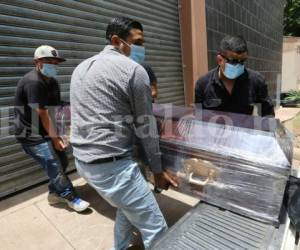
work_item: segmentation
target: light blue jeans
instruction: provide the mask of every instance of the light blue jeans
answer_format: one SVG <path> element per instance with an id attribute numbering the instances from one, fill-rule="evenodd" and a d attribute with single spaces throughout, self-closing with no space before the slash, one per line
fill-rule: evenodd
<path id="1" fill-rule="evenodd" d="M 88 164 L 75 159 L 75 161 L 78 172 L 103 198 L 113 206 L 117 208 L 117 212 L 114 230 L 114 250 L 124 250 L 128 248 L 132 240 L 133 226 L 140 231 L 145 248 L 149 248 L 150 244 L 162 233 L 167 230 L 167 225 L 154 196 L 140 171 L 137 163 L 132 158 L 128 157 L 120 160 L 101 164 Z"/>

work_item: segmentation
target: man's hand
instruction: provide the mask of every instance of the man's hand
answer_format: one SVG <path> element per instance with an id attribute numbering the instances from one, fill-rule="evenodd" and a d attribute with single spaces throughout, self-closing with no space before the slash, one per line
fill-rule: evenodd
<path id="1" fill-rule="evenodd" d="M 54 148 L 59 151 L 64 151 L 67 146 L 64 142 L 63 139 L 57 136 L 56 129 L 54 126 L 48 111 L 48 109 L 36 109 L 37 112 L 40 118 L 44 128 L 47 132 L 52 141 Z"/>
<path id="2" fill-rule="evenodd" d="M 59 151 L 64 151 L 66 147 L 66 145 L 65 145 L 63 140 L 61 138 L 57 137 L 55 138 L 52 139 L 52 140 L 54 148 Z"/>
<path id="3" fill-rule="evenodd" d="M 174 178 L 166 172 L 165 171 L 163 172 L 158 174 L 154 174 L 154 176 L 155 186 L 162 189 L 168 190 L 169 186 L 171 185 L 175 187 L 178 187 L 178 184 Z"/>

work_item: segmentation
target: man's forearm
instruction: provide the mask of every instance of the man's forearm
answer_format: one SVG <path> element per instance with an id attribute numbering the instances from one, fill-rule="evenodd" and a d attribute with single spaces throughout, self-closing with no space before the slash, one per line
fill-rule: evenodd
<path id="1" fill-rule="evenodd" d="M 46 131 L 51 139 L 59 137 L 57 136 L 56 130 L 54 126 L 51 118 L 48 113 L 48 111 L 42 111 L 44 112 L 39 112 L 39 116 L 41 120 L 43 126 Z"/>
<path id="2" fill-rule="evenodd" d="M 159 144 L 159 137 L 157 129 L 157 125 L 155 117 L 153 115 L 150 115 L 146 116 L 140 116 L 138 120 L 140 122 L 136 122 L 135 127 L 136 125 L 136 135 L 140 140 L 144 149 L 145 155 L 147 158 L 149 163 L 149 167 L 150 167 L 153 173 L 161 173 L 162 171 L 161 160 L 161 156 Z"/>
<path id="3" fill-rule="evenodd" d="M 147 138 L 149 139 L 144 139 L 142 143 L 143 143 L 144 150 L 149 163 L 149 166 L 151 170 L 154 174 L 157 173 L 161 173 L 162 171 L 161 157 L 161 153 L 159 149 L 159 145 L 158 142 L 155 142 L 156 139 L 150 138 L 151 139 Z"/>

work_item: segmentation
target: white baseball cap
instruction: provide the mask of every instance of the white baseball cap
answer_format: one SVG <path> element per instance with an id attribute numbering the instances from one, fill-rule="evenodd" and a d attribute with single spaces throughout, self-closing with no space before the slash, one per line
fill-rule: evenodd
<path id="1" fill-rule="evenodd" d="M 34 59 L 47 58 L 53 58 L 57 59 L 61 62 L 67 61 L 64 58 L 60 57 L 58 51 L 53 47 L 46 45 L 41 45 L 43 46 L 39 46 L 35 51 L 34 55 Z"/>

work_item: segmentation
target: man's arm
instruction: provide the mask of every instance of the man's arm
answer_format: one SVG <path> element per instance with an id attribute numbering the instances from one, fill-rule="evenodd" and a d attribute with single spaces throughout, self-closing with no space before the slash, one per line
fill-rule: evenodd
<path id="1" fill-rule="evenodd" d="M 36 109 L 37 112 L 41 120 L 43 127 L 46 131 L 51 139 L 53 143 L 53 145 L 56 150 L 63 151 L 65 148 L 66 147 L 62 139 L 57 135 L 56 130 L 54 126 L 51 118 L 49 114 L 47 109 Z"/>
<path id="2" fill-rule="evenodd" d="M 147 73 L 150 81 L 150 85 L 155 84 L 157 84 L 157 78 L 153 70 L 150 65 L 149 65 L 145 63 L 140 64 L 143 66 Z"/>
<path id="3" fill-rule="evenodd" d="M 155 184 L 161 188 L 167 188 L 166 184 L 170 182 L 173 186 L 177 186 L 177 184 L 167 173 L 163 171 L 161 164 L 161 155 L 159 145 L 159 138 L 157 128 L 156 120 L 153 114 L 152 107 L 152 101 L 150 88 L 149 83 L 149 79 L 145 70 L 141 67 L 137 66 L 131 79 L 130 80 L 131 102 L 136 130 L 136 135 L 140 140 L 142 144 L 151 169 L 155 176 Z"/>
<path id="4" fill-rule="evenodd" d="M 150 80 L 151 92 L 151 94 L 153 98 L 157 98 L 158 93 L 157 84 L 157 78 L 153 70 L 150 66 L 151 65 L 149 65 L 145 63 L 140 64 L 143 66 L 147 73 Z"/>
<path id="5" fill-rule="evenodd" d="M 195 103 L 202 103 L 204 98 L 203 82 L 202 82 L 201 78 L 196 82 L 195 91 Z"/>
<path id="6" fill-rule="evenodd" d="M 158 94 L 158 89 L 157 84 L 158 83 L 154 82 L 152 83 L 151 84 L 151 94 L 152 98 L 157 98 Z"/>
<path id="7" fill-rule="evenodd" d="M 149 79 L 145 71 L 141 67 L 137 67 L 130 81 L 130 85 L 132 94 L 131 103 L 132 104 L 133 116 L 136 130 L 136 134 L 143 146 L 145 150 L 146 156 L 149 160 L 150 168 L 154 173 L 158 173 L 162 172 L 161 161 L 161 157 L 159 145 L 159 141 L 155 117 L 153 116 L 152 105 L 152 101 L 150 88 L 149 83 Z"/>
<path id="8" fill-rule="evenodd" d="M 261 110 L 260 115 L 264 117 L 265 116 L 275 117 L 274 107 L 271 99 L 268 94 L 268 87 L 266 83 L 264 78 L 261 78 L 260 81 L 258 91 L 258 103 L 262 104 L 261 105 Z"/>

